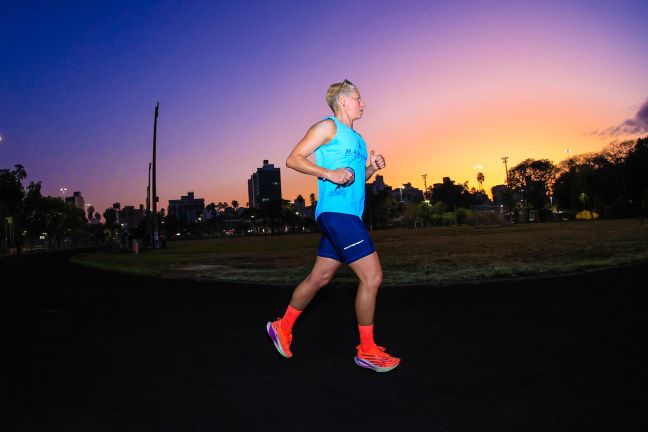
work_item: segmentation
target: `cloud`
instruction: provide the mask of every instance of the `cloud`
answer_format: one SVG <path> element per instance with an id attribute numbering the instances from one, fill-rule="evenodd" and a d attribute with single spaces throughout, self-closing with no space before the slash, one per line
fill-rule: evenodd
<path id="1" fill-rule="evenodd" d="M 615 137 L 625 135 L 633 135 L 645 133 L 648 133 L 648 98 L 640 108 L 634 118 L 626 120 L 617 126 L 611 127 L 603 131 L 595 131 L 590 134 L 597 135 L 603 137 Z"/>

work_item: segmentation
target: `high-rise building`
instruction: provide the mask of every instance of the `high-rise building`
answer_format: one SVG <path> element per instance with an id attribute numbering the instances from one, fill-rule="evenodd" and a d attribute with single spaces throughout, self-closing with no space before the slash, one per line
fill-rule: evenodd
<path id="1" fill-rule="evenodd" d="M 69 205 L 75 208 L 79 208 L 83 210 L 85 210 L 85 202 L 83 197 L 79 191 L 73 192 L 73 196 L 65 198 L 65 202 Z"/>
<path id="2" fill-rule="evenodd" d="M 130 227 L 134 227 L 141 224 L 145 216 L 144 206 L 140 204 L 138 210 L 133 206 L 129 206 L 127 205 L 117 212 L 119 221 L 126 226 Z"/>
<path id="3" fill-rule="evenodd" d="M 390 192 L 392 188 L 384 183 L 384 179 L 382 175 L 377 174 L 374 179 L 373 183 L 366 183 L 366 192 L 371 192 L 374 196 L 386 189 L 388 189 Z"/>
<path id="4" fill-rule="evenodd" d="M 168 209 L 168 215 L 176 218 L 176 220 L 182 221 L 188 223 L 194 223 L 201 217 L 205 207 L 204 198 L 194 198 L 194 192 L 188 192 L 188 196 L 183 196 L 178 200 L 169 200 Z"/>
<path id="5" fill-rule="evenodd" d="M 409 182 L 402 185 L 403 186 L 392 191 L 393 197 L 400 202 L 414 203 L 418 203 L 424 200 L 424 192 L 414 187 Z"/>
<path id="6" fill-rule="evenodd" d="M 258 168 L 256 172 L 252 174 L 248 182 L 248 186 L 249 204 L 250 208 L 254 208 L 268 211 L 273 215 L 281 209 L 281 199 L 282 201 L 280 169 L 275 168 L 273 164 L 269 164 L 268 160 L 264 160 L 262 167 Z"/>

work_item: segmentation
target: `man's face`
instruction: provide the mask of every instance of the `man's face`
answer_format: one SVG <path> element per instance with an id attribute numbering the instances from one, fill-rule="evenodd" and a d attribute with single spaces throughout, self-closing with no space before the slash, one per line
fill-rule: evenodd
<path id="1" fill-rule="evenodd" d="M 355 120 L 362 117 L 365 106 L 366 106 L 358 90 L 354 89 L 350 95 L 346 96 L 341 96 L 340 101 L 343 105 L 343 107 L 351 118 Z"/>

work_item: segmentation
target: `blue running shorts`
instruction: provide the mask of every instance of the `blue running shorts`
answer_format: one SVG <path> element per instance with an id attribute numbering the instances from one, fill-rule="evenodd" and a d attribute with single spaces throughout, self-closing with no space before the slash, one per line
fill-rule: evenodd
<path id="1" fill-rule="evenodd" d="M 318 216 L 317 221 L 320 228 L 323 234 L 319 244 L 317 256 L 329 258 L 349 264 L 373 253 L 375 248 L 364 224 L 358 216 L 349 214 L 330 212 L 323 212 Z"/>

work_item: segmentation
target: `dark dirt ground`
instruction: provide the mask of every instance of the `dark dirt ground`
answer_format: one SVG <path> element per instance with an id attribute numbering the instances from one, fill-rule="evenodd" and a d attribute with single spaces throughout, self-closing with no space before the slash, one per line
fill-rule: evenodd
<path id="1" fill-rule="evenodd" d="M 384 375 L 356 367 L 353 361 L 357 339 L 353 308 L 355 288 L 335 284 L 323 290 L 299 320 L 294 330 L 293 359 L 279 357 L 265 332 L 265 323 L 283 313 L 293 288 L 149 279 L 102 272 L 71 264 L 68 252 L 0 258 L 2 306 L 7 400 L 0 425 L 3 431 L 95 431 L 356 430 L 513 431 L 646 430 L 645 407 L 647 377 L 645 283 L 648 265 L 550 279 L 461 284 L 451 286 L 383 288 L 380 293 L 375 327 L 378 342 L 403 359 L 400 367 Z"/>

